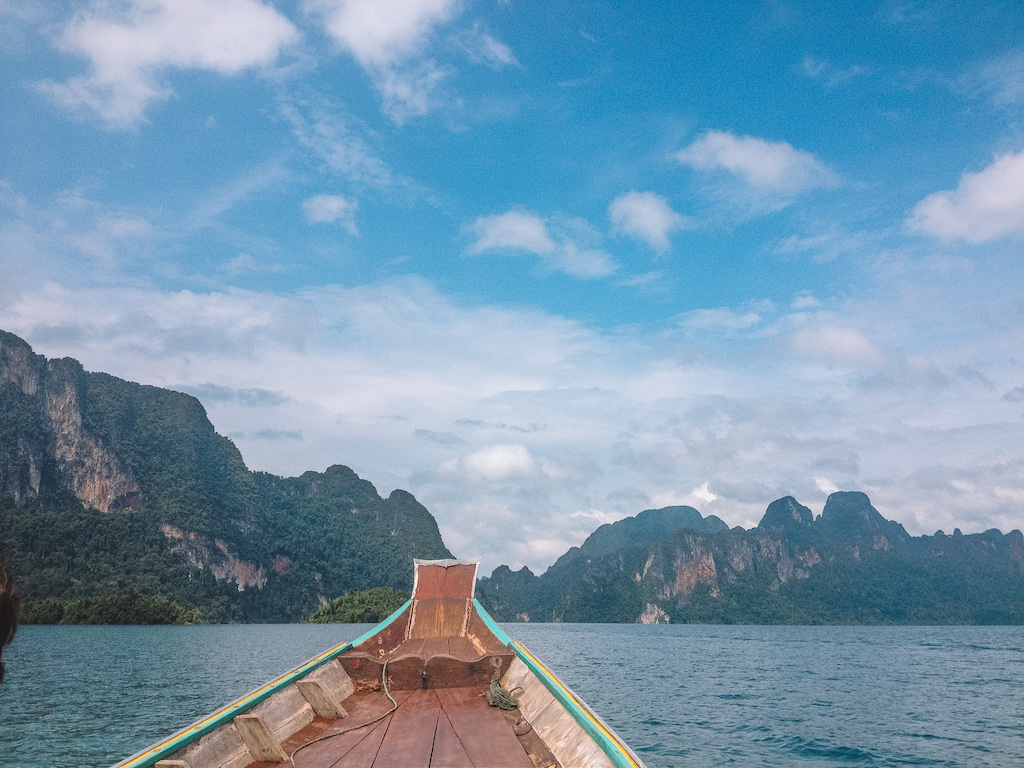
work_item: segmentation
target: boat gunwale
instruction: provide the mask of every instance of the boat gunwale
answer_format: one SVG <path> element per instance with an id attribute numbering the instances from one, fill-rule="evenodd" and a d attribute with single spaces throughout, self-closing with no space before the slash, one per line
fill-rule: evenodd
<path id="1" fill-rule="evenodd" d="M 548 690 L 590 737 L 594 739 L 617 768 L 646 768 L 643 762 L 600 716 L 595 713 L 586 702 L 567 686 L 552 672 L 518 641 L 513 639 L 498 626 L 475 597 L 473 602 L 478 614 L 492 633 L 510 649 L 545 686 Z"/>
<path id="2" fill-rule="evenodd" d="M 391 624 L 412 605 L 411 597 L 390 616 L 356 639 L 344 642 L 316 656 L 281 676 L 253 690 L 225 706 L 181 729 L 154 745 L 140 751 L 125 760 L 115 764 L 112 768 L 149 768 L 162 759 L 226 724 L 232 718 L 249 710 L 300 679 L 377 634 Z"/>

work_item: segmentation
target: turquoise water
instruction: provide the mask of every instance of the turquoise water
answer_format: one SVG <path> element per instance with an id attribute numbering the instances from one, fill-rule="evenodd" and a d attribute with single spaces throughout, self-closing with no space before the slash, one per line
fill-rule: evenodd
<path id="1" fill-rule="evenodd" d="M 539 656 L 629 742 L 651 768 L 662 766 L 999 766 L 1024 766 L 1024 629 L 1015 627 L 895 628 L 588 625 L 515 625 L 504 628 Z M 9 675 L 0 689 L 0 765 L 4 768 L 105 768 L 336 644 L 366 631 L 366 625 L 193 626 L 189 627 L 22 627 L 5 657 Z"/>

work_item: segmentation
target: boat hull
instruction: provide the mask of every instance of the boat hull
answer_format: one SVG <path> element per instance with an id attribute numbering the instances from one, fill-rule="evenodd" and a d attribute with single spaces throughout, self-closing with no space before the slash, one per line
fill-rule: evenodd
<path id="1" fill-rule="evenodd" d="M 417 561 L 413 598 L 386 620 L 356 640 L 333 647 L 286 674 L 122 762 L 113 768 L 263 768 L 280 764 L 297 768 L 359 767 L 368 768 L 473 768 L 479 766 L 510 768 L 643 768 L 642 762 L 594 712 L 531 653 L 497 626 L 474 596 L 477 561 Z M 485 695 L 494 679 L 518 699 L 518 709 L 503 711 L 486 705 Z"/>

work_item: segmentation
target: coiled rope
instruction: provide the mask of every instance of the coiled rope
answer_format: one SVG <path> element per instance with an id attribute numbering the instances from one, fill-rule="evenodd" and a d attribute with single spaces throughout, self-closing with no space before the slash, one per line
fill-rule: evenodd
<path id="1" fill-rule="evenodd" d="M 506 711 L 511 711 L 519 708 L 519 701 L 514 695 L 514 691 L 523 689 L 517 686 L 510 691 L 503 688 L 500 682 L 500 670 L 495 670 L 491 680 L 489 689 L 486 693 L 486 701 L 489 706 L 496 707 Z"/>

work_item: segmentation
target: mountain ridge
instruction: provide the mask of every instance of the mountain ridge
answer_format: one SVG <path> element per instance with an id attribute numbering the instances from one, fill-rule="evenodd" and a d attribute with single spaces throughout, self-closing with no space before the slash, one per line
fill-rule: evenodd
<path id="1" fill-rule="evenodd" d="M 995 530 L 969 535 L 910 536 L 900 524 L 884 518 L 861 491 L 831 493 L 819 517 L 790 496 L 771 502 L 757 528 L 704 530 L 692 525 L 613 549 L 585 556 L 580 548 L 573 548 L 542 575 L 501 566 L 479 582 L 480 600 L 498 620 L 668 623 L 939 624 L 1003 623 L 1024 625 L 1024 535 L 1018 529 L 1005 534 Z"/>
<path id="2" fill-rule="evenodd" d="M 199 400 L 191 395 L 87 371 L 73 358 L 46 359 L 15 335 L 0 330 L 0 544 L 26 598 L 87 598 L 131 592 L 161 596 L 200 610 L 206 619 L 217 621 L 296 621 L 345 591 L 381 586 L 410 589 L 413 557 L 450 557 L 433 517 L 412 495 L 398 489 L 383 500 L 371 484 L 340 464 L 289 479 L 249 470 L 233 441 L 217 433 Z"/>

